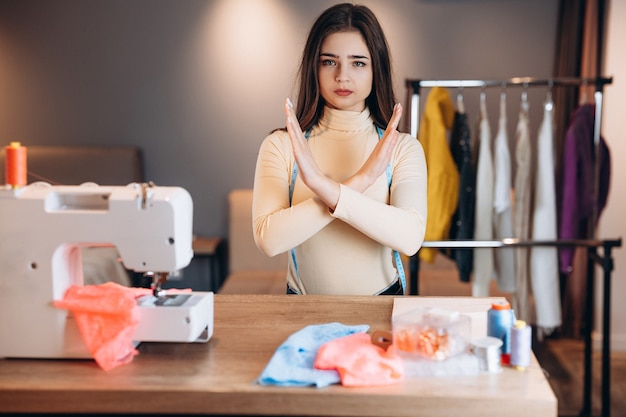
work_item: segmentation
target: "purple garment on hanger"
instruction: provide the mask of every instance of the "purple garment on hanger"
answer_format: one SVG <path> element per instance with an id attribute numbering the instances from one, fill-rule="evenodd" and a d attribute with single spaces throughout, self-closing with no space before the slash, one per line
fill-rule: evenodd
<path id="1" fill-rule="evenodd" d="M 565 138 L 562 157 L 561 180 L 561 203 L 559 239 L 579 239 L 592 238 L 588 234 L 588 223 L 592 217 L 595 203 L 597 211 L 596 225 L 601 213 L 607 203 L 611 169 L 610 152 L 603 138 L 600 138 L 600 158 L 597 162 L 599 166 L 599 187 L 597 199 L 594 195 L 595 159 L 594 132 L 595 106 L 591 104 L 584 104 L 577 108 L 573 114 Z M 565 273 L 570 272 L 575 248 L 571 247 L 559 248 L 560 270 Z"/>

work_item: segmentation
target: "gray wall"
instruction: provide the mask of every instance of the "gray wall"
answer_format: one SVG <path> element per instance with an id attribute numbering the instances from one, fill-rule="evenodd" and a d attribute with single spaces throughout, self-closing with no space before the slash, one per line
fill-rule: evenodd
<path id="1" fill-rule="evenodd" d="M 307 30 L 316 16 L 335 1 L 273 0 L 1 0 L 0 5 L 0 143 L 17 140 L 27 145 L 129 144 L 141 146 L 145 153 L 147 178 L 161 185 L 178 185 L 187 188 L 194 198 L 195 230 L 198 234 L 227 236 L 227 194 L 231 189 L 252 187 L 258 145 L 271 129 L 284 125 L 282 101 L 293 92 L 294 75 Z M 384 1 L 362 1 L 375 11 L 387 33 L 395 65 L 395 83 L 399 100 L 406 99 L 405 78 L 507 78 L 515 76 L 549 77 L 552 73 L 558 0 L 390 0 Z M 474 92 L 466 91 L 466 105 L 471 109 Z M 489 100 L 498 100 L 496 91 Z"/>

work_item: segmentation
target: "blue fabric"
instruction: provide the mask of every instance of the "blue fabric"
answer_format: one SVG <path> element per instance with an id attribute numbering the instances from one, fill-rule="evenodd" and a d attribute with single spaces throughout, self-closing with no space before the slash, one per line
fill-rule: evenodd
<path id="1" fill-rule="evenodd" d="M 314 364 L 318 349 L 326 342 L 360 332 L 366 332 L 370 329 L 368 325 L 362 325 L 348 326 L 335 322 L 324 324 L 307 326 L 288 337 L 286 341 L 277 349 L 259 378 L 257 382 L 262 385 L 297 386 L 312 386 L 323 387 L 333 384 L 340 383 L 340 376 L 336 370 L 318 370 L 314 368 Z"/>

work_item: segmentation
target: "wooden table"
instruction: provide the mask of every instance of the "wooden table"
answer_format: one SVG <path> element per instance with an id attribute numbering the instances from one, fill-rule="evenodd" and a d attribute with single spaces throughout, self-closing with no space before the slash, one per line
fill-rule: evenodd
<path id="1" fill-rule="evenodd" d="M 502 373 L 466 377 L 414 378 L 389 387 L 347 388 L 337 385 L 324 388 L 259 386 L 255 382 L 278 346 L 290 335 L 307 325 L 337 321 L 348 325 L 369 324 L 372 330 L 390 330 L 393 297 L 292 296 L 282 295 L 225 295 L 215 294 L 214 336 L 208 343 L 142 343 L 139 347 L 140 354 L 130 364 L 105 372 L 90 360 L 40 360 L 10 359 L 0 360 L 0 412 L 109 413 L 140 413 L 266 415 L 349 416 L 531 416 L 557 416 L 557 400 L 534 357 L 531 367 L 522 373 L 506 368 Z"/>

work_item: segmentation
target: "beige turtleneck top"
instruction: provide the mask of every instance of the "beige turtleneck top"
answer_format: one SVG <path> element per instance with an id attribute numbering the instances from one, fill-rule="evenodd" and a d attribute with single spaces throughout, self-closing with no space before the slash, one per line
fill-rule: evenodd
<path id="1" fill-rule="evenodd" d="M 291 142 L 286 131 L 275 131 L 265 138 L 260 148 L 255 174 L 253 197 L 253 231 L 256 244 L 263 253 L 271 257 L 295 248 L 298 274 L 290 254 L 288 262 L 287 282 L 292 289 L 303 294 L 370 295 L 377 294 L 396 281 L 396 269 L 393 262 L 392 249 L 407 255 L 414 255 L 423 243 L 427 214 L 426 189 L 427 172 L 423 149 L 418 141 L 402 132 L 391 158 L 392 182 L 390 189 L 385 173 L 362 194 L 341 184 L 339 201 L 333 214 L 297 177 L 290 207 L 289 190 L 294 162 Z M 325 174 L 339 182 L 349 178 L 363 165 L 379 139 L 377 130 L 367 108 L 362 112 L 343 111 L 326 108 L 319 124 L 310 132 L 308 143 L 318 165 Z"/>

